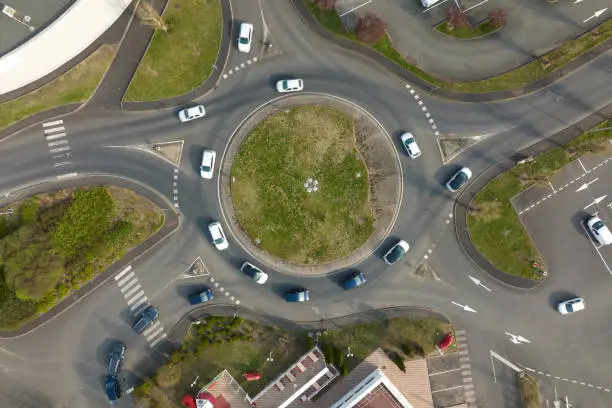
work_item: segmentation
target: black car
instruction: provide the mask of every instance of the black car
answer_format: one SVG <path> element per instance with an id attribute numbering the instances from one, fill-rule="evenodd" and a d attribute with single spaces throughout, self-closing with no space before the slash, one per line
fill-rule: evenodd
<path id="1" fill-rule="evenodd" d="M 361 272 L 357 271 L 352 274 L 342 282 L 342 286 L 345 290 L 349 290 L 357 287 L 362 285 L 367 282 L 365 275 Z"/>
<path id="2" fill-rule="evenodd" d="M 112 375 L 108 375 L 105 380 L 105 389 L 107 396 L 110 401 L 116 401 L 121 397 L 121 393 L 118 380 L 116 376 Z"/>
<path id="3" fill-rule="evenodd" d="M 108 370 L 110 375 L 116 375 L 119 373 L 121 364 L 125 356 L 126 346 L 120 342 L 117 342 L 112 345 L 109 357 L 109 366 Z"/>
<path id="4" fill-rule="evenodd" d="M 158 312 L 153 306 L 149 306 L 148 308 L 144 310 L 140 317 L 133 327 L 137 333 L 141 333 L 158 318 Z"/>
<path id="5" fill-rule="evenodd" d="M 189 296 L 189 301 L 191 305 L 195 305 L 203 303 L 212 300 L 214 297 L 211 289 L 207 287 L 204 287 L 203 289 Z"/>

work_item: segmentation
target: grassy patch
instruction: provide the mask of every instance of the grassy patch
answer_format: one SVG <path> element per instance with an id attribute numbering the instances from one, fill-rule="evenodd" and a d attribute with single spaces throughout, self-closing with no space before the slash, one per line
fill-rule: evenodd
<path id="1" fill-rule="evenodd" d="M 170 0 L 163 17 L 168 27 L 167 33 L 157 29 L 124 97 L 125 101 L 139 101 L 154 100 L 173 97 L 186 93 L 202 84 L 210 75 L 218 55 L 222 29 L 221 8 L 218 0 Z"/>
<path id="2" fill-rule="evenodd" d="M 97 87 L 115 54 L 115 47 L 108 45 L 103 45 L 87 58 L 64 74 L 44 86 L 21 97 L 0 104 L 0 130 L 15 122 L 34 114 L 66 104 L 85 102 Z"/>
<path id="3" fill-rule="evenodd" d="M 566 165 L 585 154 L 599 152 L 608 147 L 608 141 L 612 136 L 612 130 L 600 130 L 612 126 L 612 121 L 606 121 L 589 131 L 584 133 L 566 145 L 539 155 L 534 161 L 520 165 L 498 176 L 477 193 L 472 202 L 473 209 L 469 212 L 467 222 L 471 239 L 476 248 L 497 268 L 507 273 L 532 279 L 541 279 L 541 274 L 532 268 L 532 262 L 541 262 L 534 246 L 510 202 L 512 197 L 537 183 L 546 182 L 549 177 Z"/>
<path id="4" fill-rule="evenodd" d="M 459 39 L 473 39 L 482 37 L 493 33 L 499 30 L 501 26 L 494 23 L 488 19 L 486 19 L 477 25 L 463 28 L 454 28 L 445 21 L 435 26 L 434 29 L 445 35 Z"/>
<path id="5" fill-rule="evenodd" d="M 541 406 L 539 399 L 539 392 L 537 384 L 534 377 L 525 373 L 521 373 L 519 376 L 519 388 L 521 396 L 522 408 L 540 408 Z"/>
<path id="6" fill-rule="evenodd" d="M 180 347 L 171 357 L 168 363 L 158 370 L 153 379 L 149 379 L 134 392 L 142 405 L 172 407 L 185 395 L 194 393 L 190 383 L 199 375 L 198 387 L 205 385 L 225 368 L 251 397 L 259 392 L 281 373 L 286 370 L 302 355 L 314 346 L 313 339 L 306 336 L 306 332 L 286 332 L 277 328 L 265 326 L 239 318 L 211 316 L 200 324 L 192 327 Z M 343 373 L 353 368 L 376 348 L 383 347 L 390 353 L 403 356 L 406 351 L 410 357 L 415 357 L 413 350 L 419 353 L 427 354 L 432 351 L 443 333 L 451 330 L 450 325 L 426 319 L 394 319 L 386 321 L 350 326 L 339 329 L 326 331 L 320 340 L 328 362 L 334 362 Z M 247 382 L 241 375 L 246 371 L 257 371 L 263 375 L 259 381 Z M 345 361 L 345 355 L 349 345 L 355 356 Z M 271 351 L 273 362 L 266 361 Z"/>
<path id="7" fill-rule="evenodd" d="M 597 28 L 586 33 L 575 39 L 568 41 L 556 49 L 529 63 L 503 74 L 484 80 L 464 83 L 447 81 L 429 74 L 407 61 L 393 46 L 387 35 L 378 43 L 370 46 L 383 55 L 411 72 L 418 77 L 439 88 L 452 91 L 469 93 L 494 92 L 523 87 L 564 66 L 585 52 L 612 37 L 612 19 Z M 317 5 L 310 0 L 303 0 L 306 6 L 316 20 L 325 28 L 334 33 L 345 37 L 357 42 L 353 33 L 346 32 L 335 10 L 326 11 L 318 9 Z M 368 45 L 361 43 L 361 45 L 368 47 Z"/>
<path id="8" fill-rule="evenodd" d="M 291 109 L 288 113 L 280 112 L 268 117 L 256 127 L 242 144 L 233 164 L 232 175 L 235 179 L 231 186 L 233 203 L 237 218 L 243 230 L 265 250 L 271 254 L 293 262 L 313 264 L 339 258 L 348 254 L 360 246 L 373 232 L 374 217 L 369 206 L 369 185 L 366 167 L 355 146 L 353 121 L 344 114 L 332 108 L 320 106 L 304 106 Z M 318 181 L 318 191 L 308 193 L 303 185 L 308 178 Z"/>
<path id="9" fill-rule="evenodd" d="M 84 189 L 71 189 L 36 195 L 3 208 L 1 212 L 13 212 L 0 218 L 0 329 L 12 329 L 45 312 L 124 255 L 126 251 L 139 244 L 160 228 L 164 219 L 162 211 L 151 202 L 126 189 L 115 187 L 95 187 Z"/>

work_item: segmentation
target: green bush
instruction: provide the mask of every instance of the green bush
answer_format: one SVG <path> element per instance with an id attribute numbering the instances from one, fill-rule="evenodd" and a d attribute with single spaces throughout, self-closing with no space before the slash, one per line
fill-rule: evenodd
<path id="1" fill-rule="evenodd" d="M 342 349 L 340 348 L 334 348 L 334 365 L 336 365 L 336 367 L 340 367 L 344 365 L 344 354 Z"/>
<path id="2" fill-rule="evenodd" d="M 397 366 L 401 371 L 405 373 L 406 372 L 405 363 L 403 357 L 398 353 L 393 353 L 391 357 L 391 359 Z"/>
<path id="3" fill-rule="evenodd" d="M 312 350 L 310 349 L 314 348 L 315 344 L 314 338 L 310 336 L 307 336 L 306 341 L 306 346 L 308 350 Z"/>
<path id="4" fill-rule="evenodd" d="M 171 387 L 175 385 L 180 381 L 181 375 L 181 370 L 180 366 L 173 364 L 166 364 L 159 369 L 155 377 L 156 379 L 156 383 L 161 387 Z"/>
<path id="5" fill-rule="evenodd" d="M 413 359 L 414 357 L 414 351 L 411 345 L 407 343 L 402 346 L 402 351 L 408 359 Z"/>
<path id="6" fill-rule="evenodd" d="M 135 388 L 134 393 L 137 397 L 142 398 L 148 396 L 150 392 L 151 386 L 151 380 L 147 379 L 144 383 L 139 386 Z"/>
<path id="7" fill-rule="evenodd" d="M 36 309 L 37 313 L 45 313 L 48 311 L 55 305 L 57 298 L 55 291 L 50 291 L 39 301 L 38 301 L 36 305 Z"/>
<path id="8" fill-rule="evenodd" d="M 327 364 L 334 364 L 334 349 L 332 344 L 330 343 L 325 343 L 323 347 L 323 351 L 325 359 Z"/>
<path id="9" fill-rule="evenodd" d="M 33 199 L 29 199 L 24 202 L 19 209 L 19 218 L 21 226 L 22 225 L 30 224 L 37 220 L 37 214 L 39 207 L 39 203 Z"/>
<path id="10" fill-rule="evenodd" d="M 62 299 L 67 296 L 70 291 L 70 288 L 67 286 L 63 284 L 59 284 L 57 287 L 57 297 L 58 299 Z"/>
<path id="11" fill-rule="evenodd" d="M 341 366 L 340 371 L 340 372 L 342 376 L 346 376 L 348 373 L 348 368 L 346 364 L 345 364 Z"/>

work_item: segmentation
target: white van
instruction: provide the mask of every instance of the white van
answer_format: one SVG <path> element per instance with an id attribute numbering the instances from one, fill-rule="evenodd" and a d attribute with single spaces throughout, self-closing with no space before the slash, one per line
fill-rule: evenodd
<path id="1" fill-rule="evenodd" d="M 420 0 L 421 4 L 424 8 L 428 8 L 434 5 L 440 1 L 441 0 Z"/>

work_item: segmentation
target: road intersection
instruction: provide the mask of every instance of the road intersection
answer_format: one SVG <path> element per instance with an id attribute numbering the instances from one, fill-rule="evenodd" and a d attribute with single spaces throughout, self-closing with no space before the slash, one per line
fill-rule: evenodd
<path id="1" fill-rule="evenodd" d="M 257 32 L 262 33 L 262 14 L 277 52 L 267 55 L 259 45 L 249 57 L 231 50 L 228 63 L 215 90 L 194 99 L 207 107 L 207 118 L 187 124 L 179 124 L 173 107 L 154 111 L 82 110 L 62 118 L 70 140 L 70 172 L 54 163 L 43 128 L 39 124 L 0 142 L 0 192 L 4 197 L 22 186 L 68 174 L 112 174 L 151 188 L 171 204 L 175 188 L 179 193 L 181 226 L 177 232 L 145 256 L 129 265 L 140 288 L 161 313 L 160 325 L 168 332 L 190 308 L 183 295 L 195 283 L 216 282 L 229 295 L 217 295 L 217 303 L 236 305 L 260 313 L 294 321 L 317 321 L 390 306 L 419 306 L 443 312 L 459 328 L 468 332 L 468 347 L 476 400 L 485 407 L 509 407 L 501 374 L 494 378 L 491 366 L 499 370 L 500 359 L 492 359 L 491 350 L 516 365 L 560 383 L 566 393 L 588 407 L 610 407 L 612 399 L 609 371 L 612 355 L 605 352 L 610 342 L 604 298 L 612 287 L 612 277 L 594 265 L 587 278 L 563 269 L 550 271 L 551 275 L 539 288 L 528 292 L 508 288 L 473 266 L 457 242 L 452 217 L 455 197 L 443 189 L 443 184 L 456 166 L 468 164 L 476 176 L 499 160 L 552 135 L 611 103 L 612 53 L 605 54 L 544 89 L 506 101 L 471 104 L 440 99 L 419 91 L 422 106 L 410 93 L 403 81 L 356 53 L 325 41 L 306 26 L 289 2 L 264 3 L 262 11 L 249 3 L 235 2 L 233 19 L 255 21 Z M 304 79 L 307 93 L 340 96 L 373 114 L 391 135 L 401 156 L 404 196 L 399 218 L 388 240 L 370 257 L 354 267 L 368 273 L 368 285 L 349 295 L 338 289 L 338 272 L 323 276 L 295 276 L 271 269 L 267 286 L 254 285 L 237 270 L 240 263 L 251 258 L 230 238 L 230 248 L 221 255 L 210 244 L 206 229 L 208 221 L 222 219 L 216 183 L 203 182 L 196 171 L 203 147 L 223 152 L 229 137 L 245 116 L 278 98 L 272 84 L 282 75 L 296 75 Z M 145 361 L 160 358 L 164 341 L 151 348 L 146 338 L 135 334 L 130 327 L 133 319 L 121 288 L 113 278 L 48 323 L 18 338 L 0 340 L 0 401 L 6 406 L 106 406 L 100 369 L 106 364 L 106 350 L 112 340 L 122 339 L 128 347 L 127 370 L 134 369 Z M 559 290 L 587 293 L 603 302 L 575 319 L 558 316 L 550 299 Z M 489 135 L 444 166 L 438 150 L 435 131 L 443 135 Z M 132 146 L 184 139 L 184 150 L 178 170 L 177 187 L 173 186 L 175 167 Z M 405 238 L 413 247 L 403 263 L 390 268 L 380 258 L 392 238 Z M 396 136 L 405 129 L 418 136 L 424 156 L 416 162 L 402 155 Z M 312 289 L 312 301 L 305 305 L 287 305 L 280 295 L 287 286 L 298 284 Z M 185 279 L 183 273 L 200 256 L 211 275 Z M 413 273 L 426 260 L 438 279 L 424 279 Z M 437 130 L 433 130 L 423 106 L 435 117 Z M 248 64 L 255 54 L 259 61 Z"/>

